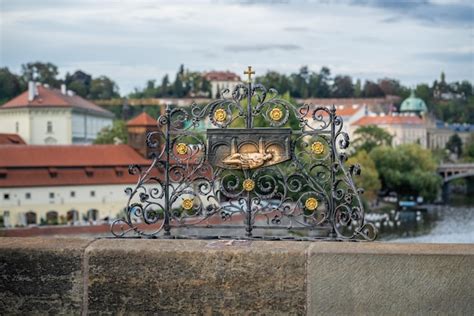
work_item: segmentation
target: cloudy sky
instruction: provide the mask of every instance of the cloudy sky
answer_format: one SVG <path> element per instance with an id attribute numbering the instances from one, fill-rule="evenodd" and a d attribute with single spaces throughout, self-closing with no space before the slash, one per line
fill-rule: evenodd
<path id="1" fill-rule="evenodd" d="M 80 69 L 97 76 L 103 74 L 109 76 L 119 84 L 121 93 L 128 93 L 135 87 L 142 87 L 148 79 L 160 79 L 166 72 L 174 76 L 180 63 L 193 70 L 231 70 L 240 74 L 247 65 L 253 65 L 259 75 L 272 69 L 288 73 L 295 72 L 304 64 L 315 70 L 326 64 L 334 74 L 347 74 L 360 79 L 396 78 L 409 85 L 421 82 L 432 82 L 444 70 L 449 81 L 468 79 L 474 82 L 474 3 L 469 0 L 342 0 L 286 1 L 282 0 L 242 1 L 217 1 L 97 0 L 0 0 L 0 65 L 19 73 L 22 63 L 33 61 L 49 61 L 58 65 L 62 74 Z"/>

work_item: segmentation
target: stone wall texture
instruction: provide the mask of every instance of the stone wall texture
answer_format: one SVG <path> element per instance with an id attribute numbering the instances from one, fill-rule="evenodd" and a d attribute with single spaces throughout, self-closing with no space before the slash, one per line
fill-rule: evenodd
<path id="1" fill-rule="evenodd" d="M 14 314 L 125 315 L 131 314 L 180 315 L 445 315 L 470 315 L 474 310 L 474 244 L 411 244 L 318 242 L 216 240 L 77 239 L 65 238 L 6 238 L 0 238 L 0 315 Z"/>

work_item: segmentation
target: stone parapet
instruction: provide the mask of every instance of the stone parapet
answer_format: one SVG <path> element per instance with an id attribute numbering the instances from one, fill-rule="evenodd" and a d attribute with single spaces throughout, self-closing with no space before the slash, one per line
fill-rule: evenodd
<path id="1" fill-rule="evenodd" d="M 470 314 L 474 309 L 474 244 L 396 244 L 356 242 L 306 242 L 284 241 L 109 239 L 35 238 L 0 238 L 0 314 L 156 314 L 239 315 L 243 314 L 294 315 L 440 314 Z"/>

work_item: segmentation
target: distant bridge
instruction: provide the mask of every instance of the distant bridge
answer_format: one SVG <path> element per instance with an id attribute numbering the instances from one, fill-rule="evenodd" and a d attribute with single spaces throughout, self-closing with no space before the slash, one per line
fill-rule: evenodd
<path id="1" fill-rule="evenodd" d="M 449 188 L 449 183 L 453 180 L 461 178 L 474 177 L 474 163 L 445 163 L 438 166 L 437 172 L 441 175 L 443 179 L 442 195 L 442 199 L 446 204 L 449 200 L 450 191 Z"/>
<path id="2" fill-rule="evenodd" d="M 446 183 L 456 179 L 474 176 L 474 163 L 444 163 L 439 166 L 437 170 L 439 174 L 443 177 L 443 181 Z"/>

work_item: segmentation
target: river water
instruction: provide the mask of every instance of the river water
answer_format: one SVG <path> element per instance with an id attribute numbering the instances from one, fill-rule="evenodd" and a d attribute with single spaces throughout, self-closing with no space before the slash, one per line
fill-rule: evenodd
<path id="1" fill-rule="evenodd" d="M 420 212 L 412 211 L 401 212 L 398 217 L 398 220 L 390 220 L 388 224 L 380 225 L 378 240 L 388 242 L 415 243 L 474 243 L 474 206 L 458 205 L 446 205 L 444 206 L 429 206 L 427 211 Z"/>

